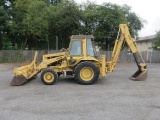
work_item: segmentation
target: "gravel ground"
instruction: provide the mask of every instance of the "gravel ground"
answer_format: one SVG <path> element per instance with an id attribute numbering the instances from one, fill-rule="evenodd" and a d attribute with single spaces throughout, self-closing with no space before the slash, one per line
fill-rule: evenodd
<path id="1" fill-rule="evenodd" d="M 146 81 L 133 81 L 128 79 L 137 69 L 135 64 L 129 63 L 123 64 L 118 64 L 113 73 L 108 73 L 106 79 L 99 79 L 97 83 L 93 85 L 78 85 L 73 78 L 64 78 L 60 77 L 60 79 L 55 85 L 51 86 L 44 85 L 40 80 L 40 75 L 37 76 L 37 78 L 22 86 L 10 86 L 10 83 L 13 77 L 12 70 L 13 67 L 17 66 L 17 64 L 0 64 L 0 119 L 3 120 L 53 120 L 159 120 L 160 118 L 160 64 L 148 64 L 148 77 Z"/>

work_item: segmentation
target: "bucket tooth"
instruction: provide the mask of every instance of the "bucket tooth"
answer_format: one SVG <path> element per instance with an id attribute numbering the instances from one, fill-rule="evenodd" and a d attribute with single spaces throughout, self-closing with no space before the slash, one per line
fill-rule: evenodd
<path id="1" fill-rule="evenodd" d="M 20 76 L 16 76 L 12 79 L 11 84 L 13 86 L 19 86 L 25 84 L 28 80 L 22 75 L 18 75 Z"/>
<path id="2" fill-rule="evenodd" d="M 135 73 L 135 74 L 132 75 L 129 79 L 136 81 L 144 81 L 147 77 L 147 69 L 142 71 L 141 70 L 137 70 Z"/>

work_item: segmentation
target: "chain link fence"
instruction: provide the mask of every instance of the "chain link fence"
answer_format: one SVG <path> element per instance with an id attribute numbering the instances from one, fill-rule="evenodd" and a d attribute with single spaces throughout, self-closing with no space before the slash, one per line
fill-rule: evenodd
<path id="1" fill-rule="evenodd" d="M 31 62 L 33 60 L 35 52 L 35 50 L 1 50 L 0 53 L 0 63 L 17 62 Z M 145 62 L 148 63 L 160 63 L 160 51 L 145 51 L 141 52 Z M 126 51 L 121 51 L 119 57 L 118 62 L 135 62 L 134 58 L 132 54 Z M 45 54 L 59 52 L 55 50 L 53 50 L 48 52 L 47 50 L 40 50 L 39 53 L 39 57 L 38 55 L 37 61 L 40 62 L 42 61 L 42 56 Z M 103 54 L 105 54 L 108 62 L 109 60 L 110 62 L 111 58 L 112 51 L 101 51 L 98 53 Z"/>

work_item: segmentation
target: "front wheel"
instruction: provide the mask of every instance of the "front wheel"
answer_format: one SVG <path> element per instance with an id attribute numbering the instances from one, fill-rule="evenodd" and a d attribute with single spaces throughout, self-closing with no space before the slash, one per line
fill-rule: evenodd
<path id="1" fill-rule="evenodd" d="M 97 67 L 94 63 L 87 61 L 83 62 L 82 62 L 77 65 L 74 72 L 75 78 L 76 79 L 78 83 L 85 85 L 87 85 L 94 84 L 97 80 L 99 76 L 99 71 Z"/>
<path id="2" fill-rule="evenodd" d="M 58 79 L 58 75 L 56 71 L 52 69 L 46 69 L 42 71 L 41 76 L 41 81 L 46 85 L 51 85 L 55 84 Z"/>

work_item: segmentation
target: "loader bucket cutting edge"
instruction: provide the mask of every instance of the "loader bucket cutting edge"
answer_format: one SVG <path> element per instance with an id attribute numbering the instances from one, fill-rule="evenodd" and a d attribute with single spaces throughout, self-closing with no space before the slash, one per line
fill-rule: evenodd
<path id="1" fill-rule="evenodd" d="M 147 77 L 147 72 L 148 70 L 147 69 L 142 71 L 141 70 L 137 70 L 135 73 L 135 74 L 132 75 L 129 79 L 136 81 L 144 81 Z"/>
<path id="2" fill-rule="evenodd" d="M 18 75 L 20 76 L 14 76 L 14 77 L 11 82 L 11 85 L 14 86 L 18 86 L 22 85 L 28 81 L 28 79 L 27 79 L 22 75 Z"/>

